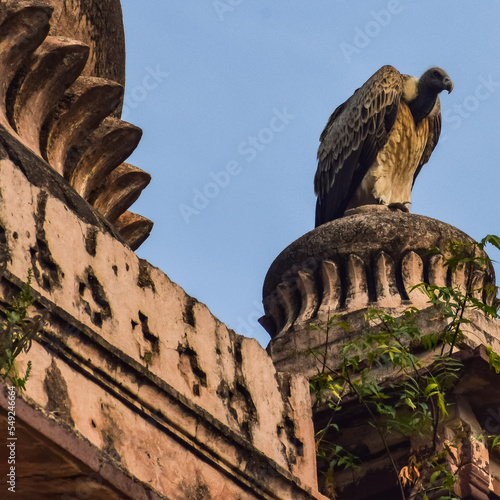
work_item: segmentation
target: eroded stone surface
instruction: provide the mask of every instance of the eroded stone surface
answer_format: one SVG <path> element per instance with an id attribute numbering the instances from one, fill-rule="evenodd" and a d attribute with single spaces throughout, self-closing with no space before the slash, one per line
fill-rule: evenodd
<path id="1" fill-rule="evenodd" d="M 125 47 L 124 32 L 120 0 L 44 0 L 49 5 L 54 9 L 54 17 L 58 21 L 51 26 L 50 35 L 71 37 L 80 40 L 90 48 L 90 56 L 83 74 L 96 76 L 112 80 L 124 85 L 125 79 Z"/>
<path id="2" fill-rule="evenodd" d="M 466 278 L 458 272 L 454 277 L 442 267 L 449 241 L 473 242 L 471 238 L 455 228 L 437 220 L 413 214 L 388 211 L 364 211 L 325 224 L 304 235 L 283 251 L 272 264 L 265 279 L 263 293 L 266 316 L 266 325 L 272 337 L 289 327 L 290 320 L 295 323 L 303 305 L 300 299 L 300 272 L 308 272 L 315 282 L 311 286 L 320 298 L 318 307 L 306 319 L 314 318 L 318 309 L 322 311 L 329 309 L 331 313 L 344 310 L 351 311 L 380 303 L 390 307 L 408 306 L 409 302 L 418 307 L 426 305 L 426 297 L 417 290 L 411 291 L 411 287 L 425 280 L 434 284 L 452 284 Z M 289 305 L 281 312 L 274 306 L 281 304 L 281 291 L 284 287 L 288 288 Z M 485 284 L 494 284 L 494 273 L 492 266 L 483 278 Z M 431 255 L 428 250 L 434 247 L 442 249 L 442 255 Z M 332 284 L 338 290 L 332 303 Z"/>
<path id="3" fill-rule="evenodd" d="M 4 295 L 11 296 L 12 283 L 19 285 L 26 279 L 28 269 L 34 266 L 41 271 L 34 274 L 33 288 L 39 294 L 37 307 L 51 311 L 43 336 L 19 362 L 22 370 L 31 359 L 33 367 L 26 394 L 31 405 L 85 438 L 101 454 L 103 463 L 125 472 L 166 497 L 184 499 L 185 492 L 200 488 L 214 498 L 268 498 L 271 493 L 278 498 L 321 498 L 316 491 L 315 451 L 307 380 L 301 377 L 279 377 L 271 359 L 256 341 L 237 335 L 214 317 L 205 305 L 190 297 L 160 270 L 137 258 L 133 252 L 110 234 L 81 218 L 60 199 L 28 181 L 21 168 L 5 156 L 0 162 L 2 193 L 0 200 L 0 220 L 10 257 L 3 284 Z M 40 246 L 40 240 L 44 241 L 45 255 L 29 250 Z M 55 278 L 46 278 L 47 266 L 52 268 Z"/>

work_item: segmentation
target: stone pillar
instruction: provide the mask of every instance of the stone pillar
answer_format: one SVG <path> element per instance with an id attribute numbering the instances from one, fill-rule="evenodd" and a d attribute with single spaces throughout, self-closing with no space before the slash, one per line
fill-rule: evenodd
<path id="1" fill-rule="evenodd" d="M 343 217 L 316 228 L 289 245 L 273 262 L 266 276 L 263 289 L 264 315 L 260 321 L 272 337 L 267 349 L 279 371 L 314 376 L 322 369 L 321 360 L 307 354 L 312 350 L 327 353 L 328 368 L 336 368 L 340 361 L 340 351 L 345 343 L 359 337 L 370 328 L 364 317 L 369 308 L 380 309 L 396 317 L 412 306 L 419 309 L 416 320 L 421 333 L 442 331 L 447 323 L 428 302 L 427 296 L 414 286 L 423 282 L 436 285 L 466 287 L 469 273 L 459 267 L 455 272 L 443 265 L 449 257 L 449 242 L 474 243 L 471 238 L 456 228 L 428 217 L 395 211 L 379 206 L 366 206 L 350 211 Z M 457 472 L 456 492 L 463 498 L 487 500 L 499 488 L 498 457 L 478 441 L 478 436 L 500 432 L 500 419 L 498 415 L 497 392 L 490 388 L 500 386 L 500 376 L 490 369 L 483 345 L 490 345 L 500 353 L 500 324 L 475 311 L 466 311 L 470 324 L 462 325 L 466 335 L 464 349 L 457 353 L 464 365 L 458 382 L 449 398 L 454 398 L 454 414 L 449 417 L 463 432 L 463 436 L 439 436 L 444 444 L 448 438 L 460 442 L 456 457 L 449 457 L 451 469 Z M 346 399 L 334 420 L 341 431 L 330 429 L 323 439 L 341 446 L 363 460 L 359 471 L 335 469 L 333 480 L 336 500 L 370 500 L 401 498 L 397 485 L 395 471 L 380 437 L 362 404 L 354 397 Z M 386 436 L 392 459 L 400 469 L 408 462 L 410 454 L 425 444 L 392 432 Z M 474 269 L 473 288 L 495 285 L 494 269 L 490 265 L 484 270 Z M 332 420 L 332 411 L 326 406 L 315 407 L 313 415 L 316 431 L 327 428 Z M 350 329 L 334 326 L 326 333 L 311 326 L 324 324 L 334 315 L 349 325 Z M 497 299 L 484 291 L 478 298 L 490 305 Z M 321 485 L 325 465 L 318 461 L 318 475 Z M 380 380 L 395 375 L 381 369 Z M 441 250 L 429 252 L 432 247 Z"/>

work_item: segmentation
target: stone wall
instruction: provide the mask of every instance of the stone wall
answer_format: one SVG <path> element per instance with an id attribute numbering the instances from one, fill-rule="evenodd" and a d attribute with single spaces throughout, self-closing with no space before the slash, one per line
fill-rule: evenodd
<path id="1" fill-rule="evenodd" d="M 0 283 L 1 306 L 5 308 L 32 271 L 36 302 L 32 312 L 42 312 L 47 321 L 41 335 L 18 363 L 23 371 L 31 359 L 33 367 L 26 392 L 17 395 L 18 464 L 16 492 L 23 498 L 47 498 L 62 494 L 63 498 L 228 498 L 322 499 L 317 491 L 314 438 L 307 378 L 280 374 L 257 341 L 234 333 L 160 271 L 136 256 L 133 252 L 151 232 L 152 222 L 127 210 L 150 180 L 149 174 L 124 162 L 140 141 L 141 130 L 119 119 L 126 66 L 120 0 L 6 0 L 0 4 L 0 260 L 5 264 Z M 0 423 L 7 423 L 6 387 L 0 393 Z M 0 460 L 0 467 L 7 467 L 6 458 Z"/>
<path id="2" fill-rule="evenodd" d="M 207 307 L 188 295 L 160 270 L 140 259 L 122 242 L 111 224 L 82 200 L 52 168 L 3 128 L 0 132 L 0 230 L 3 257 L 8 262 L 2 281 L 2 296 L 6 303 L 27 279 L 28 268 L 33 270 L 33 288 L 37 295 L 36 309 L 48 315 L 44 331 L 28 353 L 19 359 L 21 370 L 30 359 L 34 368 L 25 393 L 18 395 L 24 410 L 23 424 L 28 433 L 37 431 L 37 440 L 68 455 L 73 468 L 62 468 L 60 482 L 40 481 L 19 463 L 19 491 L 32 492 L 52 484 L 66 484 L 65 493 L 77 498 L 70 480 L 78 463 L 81 476 L 100 477 L 99 487 L 106 483 L 126 497 L 125 478 L 162 498 L 321 498 L 316 491 L 315 450 L 307 379 L 277 373 L 269 356 L 256 341 L 237 335 L 211 314 Z M 82 443 L 93 453 L 79 452 Z M 50 423 L 61 431 L 49 433 Z M 110 466 L 115 473 L 105 475 Z"/>

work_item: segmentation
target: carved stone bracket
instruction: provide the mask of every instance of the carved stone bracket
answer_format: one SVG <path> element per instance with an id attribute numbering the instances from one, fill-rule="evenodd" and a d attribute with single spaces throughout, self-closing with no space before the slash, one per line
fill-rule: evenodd
<path id="1" fill-rule="evenodd" d="M 82 76 L 89 56 L 89 47 L 80 41 L 60 36 L 48 36 L 51 25 L 52 8 L 41 1 L 8 0 L 0 6 L 0 122 L 8 132 L 46 161 L 92 206 L 117 227 L 120 236 L 135 250 L 148 237 L 153 225 L 150 220 L 128 211 L 151 179 L 149 174 L 124 162 L 137 146 L 142 134 L 141 129 L 112 116 L 122 106 L 123 86 L 115 81 L 94 76 Z"/>

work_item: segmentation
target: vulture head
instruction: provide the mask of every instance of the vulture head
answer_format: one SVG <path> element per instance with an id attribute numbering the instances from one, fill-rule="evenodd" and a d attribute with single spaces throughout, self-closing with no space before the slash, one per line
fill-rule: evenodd
<path id="1" fill-rule="evenodd" d="M 438 67 L 432 67 L 425 72 L 420 78 L 419 82 L 419 86 L 422 90 L 426 90 L 432 92 L 430 93 L 439 94 L 442 90 L 447 90 L 449 94 L 453 89 L 453 83 L 450 78 L 448 74 L 442 69 Z"/>
<path id="2" fill-rule="evenodd" d="M 438 94 L 444 90 L 451 92 L 453 88 L 453 84 L 448 74 L 442 69 L 438 67 L 432 67 L 423 74 L 417 82 L 415 78 L 413 85 L 415 85 L 413 93 L 408 101 L 409 106 L 416 124 L 428 116 L 435 107 L 436 100 L 438 99 Z"/>

